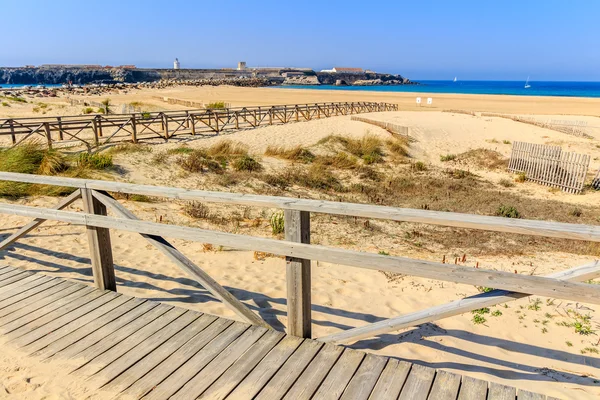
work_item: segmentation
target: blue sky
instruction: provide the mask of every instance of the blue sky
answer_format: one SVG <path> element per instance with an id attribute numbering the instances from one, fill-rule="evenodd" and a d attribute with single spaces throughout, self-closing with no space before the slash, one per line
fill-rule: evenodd
<path id="1" fill-rule="evenodd" d="M 293 66 L 319 69 L 340 66 L 360 67 L 401 74 L 411 79 L 477 79 L 524 80 L 528 74 L 532 80 L 565 80 L 600 81 L 600 0 L 452 1 L 345 0 L 260 1 L 106 0 L 97 1 L 53 0 L 0 0 L 1 27 L 0 66 L 52 63 L 81 63 L 111 65 L 132 64 L 143 67 L 171 67 L 174 58 L 179 57 L 183 67 L 195 68 L 234 67 L 239 60 L 246 60 L 249 66 Z"/>

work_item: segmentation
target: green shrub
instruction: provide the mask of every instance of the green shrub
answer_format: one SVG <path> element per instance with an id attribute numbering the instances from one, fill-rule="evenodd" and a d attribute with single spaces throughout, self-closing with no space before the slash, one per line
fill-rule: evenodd
<path id="1" fill-rule="evenodd" d="M 521 214 L 519 212 L 516 208 L 512 206 L 500 205 L 496 211 L 496 215 L 499 216 L 509 218 L 521 218 Z"/>
<path id="2" fill-rule="evenodd" d="M 262 165 L 257 161 L 253 158 L 247 155 L 245 155 L 236 159 L 233 164 L 233 168 L 238 171 L 243 171 L 256 172 L 262 170 Z"/>
<path id="3" fill-rule="evenodd" d="M 212 102 L 206 105 L 205 104 L 205 108 L 210 109 L 225 109 L 226 107 L 226 105 L 224 101 L 215 101 L 217 102 Z"/>
<path id="4" fill-rule="evenodd" d="M 85 153 L 81 153 L 78 158 L 77 163 L 80 168 L 86 168 L 96 170 L 101 170 L 109 168 L 113 166 L 113 160 L 111 154 L 98 154 L 100 153 L 93 154 Z"/>
<path id="5" fill-rule="evenodd" d="M 223 168 L 222 164 L 216 161 L 207 155 L 204 151 L 200 150 L 194 150 L 185 157 L 181 157 L 177 159 L 177 164 L 186 171 L 194 173 L 199 172 L 204 172 L 206 169 L 210 172 L 222 172 Z"/>
<path id="6" fill-rule="evenodd" d="M 171 155 L 172 154 L 189 154 L 195 151 L 193 148 L 188 147 L 184 146 L 181 146 L 179 147 L 167 150 L 167 154 Z"/>
<path id="7" fill-rule="evenodd" d="M 414 162 L 416 163 L 411 164 L 411 169 L 415 170 L 416 171 L 423 171 L 427 170 L 426 164 L 425 163 L 421 161 Z"/>
<path id="8" fill-rule="evenodd" d="M 6 102 L 3 102 L 1 103 L 3 107 L 10 107 L 10 104 Z"/>
<path id="9" fill-rule="evenodd" d="M 440 161 L 444 162 L 451 161 L 456 159 L 456 155 L 454 154 L 447 154 L 445 155 L 441 155 L 440 157 Z"/>
<path id="10" fill-rule="evenodd" d="M 27 100 L 23 98 L 19 97 L 11 96 L 7 96 L 6 99 L 11 101 L 16 102 L 27 103 Z"/>
<path id="11" fill-rule="evenodd" d="M 576 217 L 580 217 L 583 213 L 581 209 L 577 208 L 573 208 L 569 213 L 569 215 Z"/>
<path id="12" fill-rule="evenodd" d="M 524 172 L 520 172 L 522 173 L 518 173 L 515 178 L 515 182 L 522 183 L 526 181 L 526 173 Z"/>
<path id="13" fill-rule="evenodd" d="M 87 108 L 83 108 L 82 113 L 85 114 L 90 114 L 94 112 L 94 109 L 90 107 L 85 107 Z"/>
<path id="14" fill-rule="evenodd" d="M 503 140 L 503 143 L 506 144 L 510 144 L 512 143 L 508 140 Z"/>
<path id="15" fill-rule="evenodd" d="M 273 235 L 284 233 L 285 229 L 285 220 L 284 213 L 283 211 L 279 211 L 277 212 L 272 214 L 270 218 L 270 224 L 272 231 Z"/>
<path id="16" fill-rule="evenodd" d="M 200 202 L 190 202 L 185 204 L 184 209 L 183 208 L 184 213 L 190 217 L 197 219 L 208 219 L 210 216 L 210 211 L 208 207 L 204 204 Z"/>
<path id="17" fill-rule="evenodd" d="M 348 154 L 344 152 L 340 151 L 334 155 L 318 156 L 315 161 L 316 163 L 340 169 L 353 169 L 357 167 L 357 158 Z"/>
<path id="18" fill-rule="evenodd" d="M 315 155 L 309 150 L 300 146 L 297 146 L 289 149 L 282 147 L 268 146 L 265 152 L 265 155 L 279 158 L 307 163 L 314 161 Z"/>
<path id="19" fill-rule="evenodd" d="M 149 112 L 142 112 L 141 115 L 141 119 L 146 120 L 150 119 L 151 117 L 151 113 Z"/>

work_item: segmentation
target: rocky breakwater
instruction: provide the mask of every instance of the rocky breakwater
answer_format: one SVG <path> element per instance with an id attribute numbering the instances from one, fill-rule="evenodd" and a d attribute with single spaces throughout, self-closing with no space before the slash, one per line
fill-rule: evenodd
<path id="1" fill-rule="evenodd" d="M 363 86 L 386 85 L 400 85 L 417 84 L 399 75 L 375 73 L 340 73 L 318 72 L 316 75 L 320 85 L 340 85 Z"/>

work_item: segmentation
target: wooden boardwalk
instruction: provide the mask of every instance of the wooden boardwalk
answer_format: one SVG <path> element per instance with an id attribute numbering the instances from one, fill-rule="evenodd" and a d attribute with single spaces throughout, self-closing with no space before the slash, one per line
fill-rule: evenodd
<path id="1" fill-rule="evenodd" d="M 118 394 L 116 398 L 173 399 L 412 399 L 546 399 L 546 396 L 393 359 L 374 355 L 318 341 L 289 336 L 281 332 L 94 288 L 80 283 L 0 265 L 0 336 L 25 354 L 67 367 L 76 378 L 87 380 L 92 387 Z"/>

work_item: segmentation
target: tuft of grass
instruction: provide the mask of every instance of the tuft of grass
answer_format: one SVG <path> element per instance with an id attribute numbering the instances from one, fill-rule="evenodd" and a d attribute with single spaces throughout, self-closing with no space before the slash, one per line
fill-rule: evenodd
<path id="1" fill-rule="evenodd" d="M 108 98 L 101 102 L 102 106 L 103 107 L 99 108 L 99 112 L 101 112 L 104 114 L 109 114 L 111 110 L 111 105 L 112 107 L 111 100 Z"/>
<path id="2" fill-rule="evenodd" d="M 86 107 L 82 109 L 82 113 L 85 114 L 90 114 L 94 112 L 94 109 L 90 107 Z"/>
<path id="3" fill-rule="evenodd" d="M 193 150 L 195 149 L 185 146 L 179 146 L 179 147 L 167 150 L 167 152 L 166 153 L 170 155 L 181 154 L 189 154 L 195 151 Z"/>
<path id="4" fill-rule="evenodd" d="M 242 171 L 257 172 L 262 170 L 262 165 L 257 161 L 253 158 L 247 155 L 243 155 L 235 160 L 233 163 L 233 168 L 237 171 Z"/>
<path id="5" fill-rule="evenodd" d="M 386 141 L 386 145 L 389 151 L 393 154 L 402 157 L 408 157 L 409 155 L 407 147 L 408 147 L 408 141 L 403 138 L 394 138 L 396 139 Z"/>
<path id="6" fill-rule="evenodd" d="M 344 152 L 341 151 L 333 155 L 320 156 L 316 158 L 316 162 L 323 165 L 328 166 L 339 169 L 355 169 L 358 165 L 358 159 L 355 157 Z"/>
<path id="7" fill-rule="evenodd" d="M 211 215 L 208 207 L 203 203 L 193 201 L 195 202 L 190 202 L 185 204 L 183 210 L 186 215 L 193 218 L 198 219 L 209 219 Z"/>
<path id="8" fill-rule="evenodd" d="M 233 142 L 229 140 L 223 140 L 208 148 L 206 151 L 207 154 L 213 157 L 225 157 L 240 156 L 244 156 L 248 155 L 248 146 L 244 144 L 240 143 Z"/>
<path id="9" fill-rule="evenodd" d="M 498 183 L 502 186 L 508 188 L 508 187 L 512 187 L 516 186 L 514 184 L 511 180 L 504 178 L 503 178 L 498 181 Z"/>
<path id="10" fill-rule="evenodd" d="M 148 153 L 152 152 L 152 148 L 147 145 L 131 143 L 123 143 L 110 148 L 106 154 L 110 154 L 112 155 L 119 154 L 142 153 Z"/>
<path id="11" fill-rule="evenodd" d="M 536 298 L 533 303 L 529 304 L 528 307 L 529 310 L 539 311 L 542 308 L 540 307 L 542 303 L 541 299 L 537 298 Z"/>
<path id="12" fill-rule="evenodd" d="M 288 149 L 280 146 L 268 146 L 265 152 L 265 155 L 268 156 L 280 158 L 288 160 L 297 161 L 308 163 L 315 161 L 315 155 L 309 150 L 300 146 L 293 147 Z"/>
<path id="13" fill-rule="evenodd" d="M 109 168 L 113 166 L 113 162 L 112 155 L 108 154 L 98 154 L 100 153 L 92 154 L 86 153 L 82 153 L 78 156 L 77 163 L 80 168 L 96 170 L 101 170 Z"/>
<path id="14" fill-rule="evenodd" d="M 52 150 L 46 151 L 38 169 L 38 174 L 49 175 L 55 175 L 62 172 L 66 171 L 69 167 L 63 154 Z"/>
<path id="15" fill-rule="evenodd" d="M 468 171 L 460 169 L 449 169 L 445 172 L 454 179 L 463 179 L 472 176 L 473 174 Z"/>
<path id="16" fill-rule="evenodd" d="M 273 235 L 277 235 L 285 232 L 285 220 L 284 213 L 283 211 L 279 211 L 277 212 L 272 214 L 269 221 L 272 231 Z"/>
<path id="17" fill-rule="evenodd" d="M 572 342 L 568 341 L 565 342 L 568 347 L 572 347 L 573 346 Z"/>
<path id="18" fill-rule="evenodd" d="M 473 315 L 472 322 L 477 325 L 479 324 L 483 324 L 488 321 L 486 319 L 486 318 L 479 314 Z"/>
<path id="19" fill-rule="evenodd" d="M 440 161 L 442 162 L 446 162 L 450 161 L 455 160 L 457 156 L 454 154 L 447 154 L 445 155 L 440 155 Z"/>
<path id="20" fill-rule="evenodd" d="M 499 216 L 507 218 L 520 218 L 522 217 L 520 213 L 514 206 L 500 205 L 496 211 L 496 215 Z"/>
<path id="21" fill-rule="evenodd" d="M 23 103 L 27 103 L 27 100 L 23 98 L 14 96 L 6 96 L 5 98 L 10 101 L 15 102 Z"/>
<path id="22" fill-rule="evenodd" d="M 569 215 L 576 217 L 581 217 L 583 213 L 583 211 L 579 208 L 573 208 L 569 213 Z"/>
<path id="23" fill-rule="evenodd" d="M 224 101 L 214 101 L 216 102 L 212 102 L 205 105 L 205 108 L 210 109 L 225 109 L 226 107 L 226 105 Z"/>
<path id="24" fill-rule="evenodd" d="M 186 156 L 183 156 L 177 159 L 177 164 L 183 169 L 188 172 L 194 173 L 207 171 L 212 172 L 221 172 L 224 168 L 222 164 L 216 161 L 210 157 L 202 150 L 194 150 Z"/>
<path id="25" fill-rule="evenodd" d="M 505 139 L 505 140 L 502 141 L 503 144 L 511 144 L 511 142 L 510 141 Z"/>
<path id="26" fill-rule="evenodd" d="M 427 167 L 425 163 L 421 161 L 418 161 L 413 164 L 411 164 L 411 169 L 421 172 L 422 171 L 426 171 L 427 169 Z"/>
<path id="27" fill-rule="evenodd" d="M 3 102 L 1 103 L 3 107 L 11 107 L 9 103 L 7 102 Z"/>
<path id="28" fill-rule="evenodd" d="M 491 315 L 495 317 L 501 316 L 503 314 L 500 310 L 496 310 L 492 312 Z"/>
<path id="29" fill-rule="evenodd" d="M 515 178 L 514 181 L 520 183 L 524 183 L 526 180 L 526 173 L 524 172 L 520 172 L 522 173 L 518 173 Z"/>

